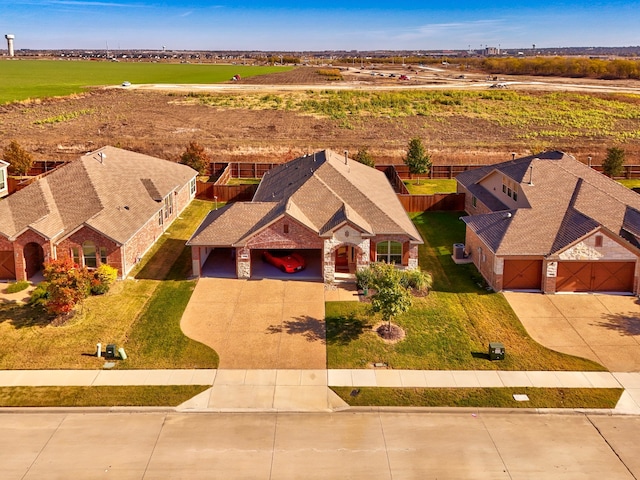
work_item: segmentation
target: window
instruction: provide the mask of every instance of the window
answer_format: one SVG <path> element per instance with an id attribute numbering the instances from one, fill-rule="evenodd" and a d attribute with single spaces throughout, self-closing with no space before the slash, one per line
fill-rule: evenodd
<path id="1" fill-rule="evenodd" d="M 283 232 L 286 234 L 290 233 L 289 232 L 289 226 L 288 224 L 284 224 L 283 228 Z"/>
<path id="2" fill-rule="evenodd" d="M 400 265 L 402 262 L 402 243 L 393 241 L 385 241 L 377 243 L 376 248 L 376 261 L 381 262 L 385 262 L 391 264 L 396 264 Z"/>
<path id="3" fill-rule="evenodd" d="M 597 235 L 595 238 L 595 247 L 602 247 L 603 245 L 603 236 L 601 235 Z"/>
<path id="4" fill-rule="evenodd" d="M 78 265 L 80 264 L 80 260 L 79 249 L 76 247 L 72 247 L 72 256 L 74 264 Z"/>
<path id="5" fill-rule="evenodd" d="M 0 167 L 0 190 L 4 190 L 6 187 L 5 173 L 4 169 L 1 169 Z"/>
<path id="6" fill-rule="evenodd" d="M 106 247 L 100 247 L 100 260 L 101 264 L 107 264 L 107 251 Z"/>
<path id="7" fill-rule="evenodd" d="M 161 209 L 158 213 L 158 225 L 161 226 L 163 225 L 163 209 Z"/>
<path id="8" fill-rule="evenodd" d="M 95 244 L 91 241 L 87 241 L 82 244 L 84 266 L 91 268 L 97 268 L 96 248 Z"/>
<path id="9" fill-rule="evenodd" d="M 190 195 L 193 196 L 195 195 L 196 191 L 196 180 L 195 178 L 190 181 Z"/>
<path id="10" fill-rule="evenodd" d="M 519 191 L 518 183 L 510 179 L 503 175 L 502 180 L 502 192 L 511 198 L 515 201 L 517 201 L 518 195 L 518 189 Z"/>
<path id="11" fill-rule="evenodd" d="M 474 196 L 472 196 L 472 205 L 473 207 L 477 207 L 477 198 Z"/>
<path id="12" fill-rule="evenodd" d="M 172 194 L 169 194 L 164 200 L 164 213 L 165 211 L 164 217 L 167 218 L 172 215 L 173 211 L 173 198 Z"/>

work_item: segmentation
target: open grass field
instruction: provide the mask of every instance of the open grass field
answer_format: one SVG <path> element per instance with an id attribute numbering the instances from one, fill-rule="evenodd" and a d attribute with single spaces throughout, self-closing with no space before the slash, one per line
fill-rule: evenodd
<path id="1" fill-rule="evenodd" d="M 591 361 L 563 354 L 547 349 L 531 339 L 502 294 L 489 292 L 477 284 L 482 280 L 473 265 L 455 265 L 450 257 L 452 244 L 464 240 L 464 224 L 458 220 L 459 212 L 435 212 L 416 215 L 413 220 L 426 242 L 420 249 L 419 260 L 422 269 L 432 273 L 434 282 L 432 290 L 428 296 L 415 299 L 411 310 L 393 320 L 406 331 L 406 338 L 395 344 L 384 343 L 371 328 L 381 319 L 371 316 L 368 304 L 351 302 L 328 302 L 326 306 L 327 354 L 329 368 L 366 368 L 375 362 L 383 362 L 396 369 L 455 370 L 606 370 L 602 366 Z M 496 341 L 504 343 L 506 348 L 505 360 L 491 362 L 488 357 L 488 343 Z"/>
<path id="2" fill-rule="evenodd" d="M 18 61 L 3 61 L 0 65 L 2 72 L 2 89 L 0 89 L 0 104 L 28 99 L 64 96 L 84 91 L 87 87 L 98 86 L 119 85 L 126 80 L 132 83 L 201 84 L 211 84 L 229 81 L 233 75 L 239 74 L 242 78 L 289 70 L 289 67 L 195 64 L 138 63 L 48 60 L 22 60 Z"/>

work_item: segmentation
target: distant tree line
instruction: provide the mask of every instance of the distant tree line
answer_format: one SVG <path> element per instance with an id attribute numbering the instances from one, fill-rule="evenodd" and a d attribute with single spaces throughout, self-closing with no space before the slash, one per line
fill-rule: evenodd
<path id="1" fill-rule="evenodd" d="M 508 57 L 506 58 L 487 58 L 480 60 L 479 68 L 491 74 L 503 74 L 572 77 L 585 77 L 603 79 L 640 79 L 640 60 L 615 59 L 611 60 L 580 57 Z"/>

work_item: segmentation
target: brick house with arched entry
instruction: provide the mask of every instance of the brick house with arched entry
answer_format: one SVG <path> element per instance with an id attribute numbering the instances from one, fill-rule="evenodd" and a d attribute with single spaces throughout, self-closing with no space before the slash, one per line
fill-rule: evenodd
<path id="1" fill-rule="evenodd" d="M 492 288 L 496 290 L 532 290 L 546 293 L 567 292 L 610 292 L 640 294 L 640 195 L 578 161 L 573 157 L 560 151 L 552 151 L 463 172 L 456 177 L 459 192 L 465 193 L 465 209 L 469 215 L 462 218 L 466 225 L 465 251 Z"/>
<path id="2" fill-rule="evenodd" d="M 105 263 L 117 268 L 120 277 L 126 276 L 144 254 L 195 196 L 197 172 L 187 166 L 141 154 L 107 146 L 86 155 L 57 169 L 23 189 L 0 201 L 0 279 L 21 280 L 28 279 L 41 269 L 43 263 L 50 259 L 71 258 L 76 264 L 93 268 Z"/>
<path id="3" fill-rule="evenodd" d="M 418 268 L 418 245 L 423 243 L 419 233 L 409 218 L 388 181 L 383 173 L 329 150 L 325 150 L 297 158 L 274 168 L 265 174 L 251 202 L 232 203 L 210 213 L 187 243 L 192 249 L 193 273 L 200 277 L 206 261 L 217 250 L 226 251 L 224 258 L 235 260 L 235 277 L 240 278 L 251 278 L 262 253 L 266 250 L 294 250 L 302 252 L 318 266 L 317 276 L 327 282 L 334 282 L 337 272 L 353 273 L 373 261 L 385 261 L 409 269 Z"/>

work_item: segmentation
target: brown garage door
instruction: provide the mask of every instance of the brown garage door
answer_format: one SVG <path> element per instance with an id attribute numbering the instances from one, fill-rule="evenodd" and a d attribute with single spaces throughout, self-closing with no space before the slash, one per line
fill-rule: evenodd
<path id="1" fill-rule="evenodd" d="M 536 260 L 530 259 L 528 260 L 505 260 L 503 274 L 503 289 L 532 289 L 541 290 L 542 266 L 542 260 Z"/>
<path id="2" fill-rule="evenodd" d="M 13 251 L 0 251 L 0 279 L 15 279 L 15 268 L 14 255 Z"/>
<path id="3" fill-rule="evenodd" d="M 635 262 L 559 262 L 556 283 L 556 291 L 561 292 L 582 292 L 599 291 L 622 292 L 633 292 L 633 287 L 635 266 Z"/>

